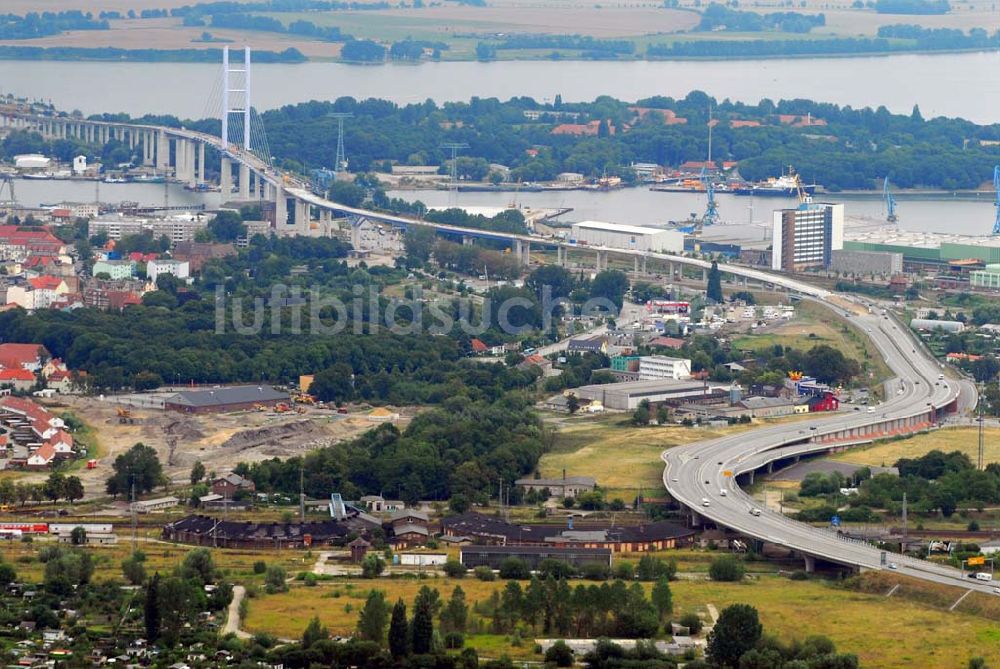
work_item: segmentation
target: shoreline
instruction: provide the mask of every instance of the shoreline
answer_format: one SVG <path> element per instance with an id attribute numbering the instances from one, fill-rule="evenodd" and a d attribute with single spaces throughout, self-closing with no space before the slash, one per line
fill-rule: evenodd
<path id="1" fill-rule="evenodd" d="M 419 66 L 425 64 L 470 63 L 564 62 L 577 63 L 639 63 L 682 62 L 750 62 L 754 61 L 848 59 L 915 55 L 926 56 L 977 53 L 1000 53 L 999 48 L 942 49 L 903 49 L 880 51 L 861 51 L 846 53 L 801 53 L 718 57 L 714 56 L 690 56 L 614 58 L 601 59 L 565 56 L 553 60 L 547 52 L 536 57 L 496 58 L 483 61 L 474 57 L 459 58 L 424 59 L 417 61 L 410 61 L 386 59 L 381 61 L 362 62 L 332 58 L 310 58 L 305 56 L 284 60 L 278 59 L 255 63 L 259 65 L 289 65 L 327 63 L 363 67 L 394 65 Z M 107 47 L 117 52 L 102 57 L 91 54 L 75 54 L 70 52 L 78 49 L 82 51 L 101 50 L 103 47 L 41 47 L 29 45 L 0 44 L 0 61 L 19 62 L 141 63 L 148 64 L 164 63 L 215 64 L 216 60 L 205 57 L 204 53 L 213 49 L 178 48 L 174 49 L 123 49 Z M 31 48 L 35 53 L 20 55 L 5 52 L 12 48 Z M 279 52 L 261 51 L 273 56 L 278 56 Z"/>

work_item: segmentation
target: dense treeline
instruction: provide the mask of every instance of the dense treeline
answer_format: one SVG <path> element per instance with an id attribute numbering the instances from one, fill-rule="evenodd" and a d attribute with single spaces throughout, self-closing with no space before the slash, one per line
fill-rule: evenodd
<path id="1" fill-rule="evenodd" d="M 991 36 L 986 30 L 979 28 L 970 29 L 967 34 L 963 30 L 940 28 L 934 29 L 908 24 L 896 24 L 894 25 L 880 26 L 878 30 L 878 37 L 914 40 L 918 47 L 922 50 L 981 49 L 995 48 L 1000 47 L 1000 32 L 996 32 Z"/>
<path id="2" fill-rule="evenodd" d="M 106 30 L 110 28 L 107 20 L 94 20 L 92 14 L 76 10 L 57 12 L 29 13 L 23 16 L 11 14 L 0 14 L 0 39 L 30 39 L 48 36 L 56 35 L 66 30 Z"/>
<path id="3" fill-rule="evenodd" d="M 294 34 L 332 42 L 338 42 L 353 39 L 348 35 L 343 34 L 337 26 L 318 26 L 310 21 L 302 20 L 297 20 L 291 23 L 286 27 L 280 20 L 270 17 L 239 13 L 220 13 L 210 15 L 210 27 Z M 204 21 L 197 13 L 184 16 L 185 25 L 199 26 L 204 25 Z"/>
<path id="4" fill-rule="evenodd" d="M 46 60 L 53 61 L 102 60 L 125 62 L 205 62 L 216 63 L 221 62 L 223 52 L 219 49 L 124 49 L 113 47 L 45 47 L 23 46 L 0 46 L 0 60 Z M 306 61 L 306 57 L 296 48 L 289 48 L 280 52 L 268 51 L 254 51 L 253 56 L 254 61 L 260 63 L 297 63 Z"/>
<path id="5" fill-rule="evenodd" d="M 991 462 L 982 472 L 974 466 L 968 456 L 958 451 L 947 453 L 938 450 L 934 450 L 921 457 L 901 459 L 894 464 L 899 470 L 899 476 L 888 474 L 877 474 L 861 484 L 859 494 L 848 499 L 851 507 L 866 507 L 887 509 L 898 513 L 905 493 L 911 512 L 926 514 L 936 510 L 948 518 L 958 509 L 969 507 L 980 509 L 1000 503 L 1000 465 Z"/>
<path id="6" fill-rule="evenodd" d="M 570 35 L 517 34 L 504 36 L 502 40 L 494 44 L 496 49 L 565 49 L 580 50 L 596 54 L 618 55 L 622 54 L 626 55 L 635 53 L 635 44 L 628 40 L 603 40 L 594 38 L 590 36 Z"/>
<path id="7" fill-rule="evenodd" d="M 310 452 L 304 458 L 274 459 L 236 466 L 235 471 L 254 480 L 259 491 L 298 494 L 300 471 L 304 471 L 305 492 L 310 496 L 325 498 L 332 491 L 339 491 L 349 500 L 364 494 L 380 494 L 397 496 L 408 503 L 429 499 L 443 500 L 461 494 L 466 500 L 486 502 L 501 478 L 507 485 L 534 470 L 543 450 L 543 432 L 540 423 L 531 410 L 530 400 L 510 394 L 492 402 L 472 400 L 457 392 L 443 401 L 441 408 L 420 413 L 402 433 L 388 423 L 353 440 Z"/>
<path id="8" fill-rule="evenodd" d="M 293 170 L 328 166 L 336 148 L 336 123 L 329 112 L 351 112 L 355 115 L 345 126 L 345 140 L 353 171 L 383 170 L 386 161 L 413 165 L 445 163 L 450 157 L 440 147 L 447 142 L 467 142 L 463 157 L 510 166 L 510 180 L 535 181 L 554 179 L 559 172 L 570 171 L 594 176 L 628 173 L 627 165 L 634 161 L 676 165 L 688 160 L 702 160 L 707 152 L 707 110 L 711 103 L 718 124 L 712 141 L 716 158 L 738 160 L 741 176 L 755 180 L 777 175 L 791 163 L 806 179 L 833 189 L 876 187 L 887 174 L 898 187 L 975 188 L 987 180 L 998 157 L 996 148 L 979 144 L 998 136 L 1000 126 L 981 126 L 957 119 L 924 120 L 917 110 L 911 115 L 893 114 L 883 107 L 858 109 L 804 100 L 763 101 L 755 105 L 717 101 L 698 91 L 682 99 L 659 97 L 638 101 L 639 106 L 668 109 L 689 120 L 685 125 L 666 125 L 657 113 L 636 120 L 629 103 L 605 97 L 586 103 L 543 105 L 527 97 L 504 101 L 474 98 L 469 102 L 438 105 L 430 101 L 400 107 L 388 101 L 342 98 L 333 103 L 310 102 L 265 112 L 262 116 L 274 154 Z M 524 111 L 579 113 L 576 123 L 605 119 L 618 131 L 602 137 L 551 134 L 554 124 L 565 121 L 549 115 L 533 122 L 525 118 Z M 823 127 L 797 128 L 778 122 L 778 115 L 809 115 L 826 123 Z M 729 119 L 760 119 L 761 128 L 730 128 Z M 218 133 L 217 122 L 207 120 L 205 130 Z"/>
<path id="9" fill-rule="evenodd" d="M 930 15 L 945 14 L 950 12 L 951 7 L 948 0 L 877 0 L 875 4 L 876 13 L 891 14 Z"/>
<path id="10" fill-rule="evenodd" d="M 338 0 L 261 0 L 248 2 L 224 1 L 200 3 L 173 8 L 169 12 L 170 16 L 181 17 L 192 15 L 215 15 L 227 13 L 243 13 L 252 11 L 267 12 L 284 12 L 326 11 L 347 10 L 355 11 L 362 10 L 382 10 L 391 8 L 390 3 L 384 1 L 376 2 L 350 2 Z"/>
<path id="11" fill-rule="evenodd" d="M 341 50 L 340 56 L 344 60 L 354 62 L 375 63 L 384 61 L 388 50 L 380 44 L 372 40 L 365 39 L 361 40 L 351 39 L 346 42 Z"/>
<path id="12" fill-rule="evenodd" d="M 739 32 L 777 31 L 795 33 L 809 33 L 813 27 L 825 26 L 825 14 L 816 15 L 793 12 L 776 12 L 764 14 L 731 9 L 722 4 L 712 3 L 704 10 L 697 31 L 712 31 L 721 30 Z"/>

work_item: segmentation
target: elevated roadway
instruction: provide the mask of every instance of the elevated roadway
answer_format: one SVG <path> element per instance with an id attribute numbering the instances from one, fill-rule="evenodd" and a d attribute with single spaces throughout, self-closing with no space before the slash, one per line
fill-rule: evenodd
<path id="1" fill-rule="evenodd" d="M 813 527 L 757 505 L 738 485 L 737 478 L 752 479 L 754 473 L 779 461 L 791 461 L 802 456 L 869 442 L 884 436 L 918 432 L 938 426 L 945 412 L 956 410 L 975 401 L 975 387 L 968 381 L 943 378 L 941 365 L 929 355 L 907 329 L 890 316 L 877 313 L 851 317 L 883 355 L 896 377 L 886 383 L 887 400 L 872 411 L 860 411 L 758 429 L 750 432 L 669 449 L 661 454 L 665 465 L 663 480 L 668 493 L 696 516 L 749 537 L 790 549 L 804 558 L 810 571 L 817 559 L 859 570 L 892 570 L 905 576 L 992 593 L 998 584 L 967 578 L 960 570 L 889 552 L 883 557 L 883 551 L 864 542 L 846 539 L 830 530 Z"/>

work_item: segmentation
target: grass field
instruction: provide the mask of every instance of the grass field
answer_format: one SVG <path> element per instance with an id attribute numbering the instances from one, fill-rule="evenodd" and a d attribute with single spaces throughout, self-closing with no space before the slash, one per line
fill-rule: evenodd
<path id="1" fill-rule="evenodd" d="M 604 416 L 574 418 L 562 422 L 557 433 L 554 448 L 542 457 L 538 467 L 542 477 L 560 477 L 563 471 L 572 476 L 592 476 L 600 486 L 607 490 L 609 500 L 619 495 L 627 502 L 641 489 L 655 498 L 662 490 L 663 463 L 659 455 L 667 448 L 696 441 L 715 438 L 749 428 L 742 426 L 714 429 L 691 428 L 679 426 L 651 427 L 636 427 L 628 424 L 628 415 L 609 414 Z"/>
<path id="2" fill-rule="evenodd" d="M 935 449 L 947 452 L 958 450 L 969 456 L 972 461 L 976 462 L 978 455 L 978 430 L 974 427 L 959 427 L 939 430 L 907 439 L 878 443 L 868 447 L 849 450 L 831 457 L 830 459 L 861 465 L 876 466 L 892 466 L 898 459 L 919 457 Z M 984 445 L 985 463 L 1000 462 L 1000 429 L 990 428 L 984 431 Z"/>
<path id="3" fill-rule="evenodd" d="M 703 611 L 709 603 L 720 609 L 734 603 L 748 603 L 758 608 L 766 631 L 789 641 L 820 633 L 831 638 L 842 652 L 857 653 L 864 667 L 896 668 L 919 666 L 934 669 L 950 669 L 965 665 L 970 657 L 981 654 L 991 663 L 1000 662 L 997 625 L 987 618 L 960 612 L 948 613 L 926 605 L 901 598 L 885 599 L 881 592 L 856 592 L 819 581 L 793 582 L 781 577 L 764 576 L 743 584 L 716 583 L 703 580 L 683 580 L 672 583 L 676 615 L 686 611 Z M 353 631 L 369 588 L 384 590 L 390 602 L 402 597 L 409 605 L 422 584 L 438 588 L 446 598 L 456 585 L 461 585 L 470 604 L 489 597 L 494 589 L 503 587 L 503 582 L 485 583 L 466 578 L 459 582 L 447 578 L 323 582 L 312 589 L 296 584 L 290 592 L 252 599 L 245 625 L 249 632 L 266 630 L 285 638 L 298 638 L 311 617 L 317 615 L 333 634 L 347 634 Z M 531 641 L 515 649 L 504 636 L 475 635 L 470 643 L 489 656 L 531 657 Z"/>
<path id="4" fill-rule="evenodd" d="M 767 333 L 734 338 L 732 345 L 736 349 L 758 350 L 780 345 L 806 351 L 817 345 L 827 345 L 839 350 L 847 356 L 867 365 L 870 383 L 882 381 L 892 374 L 873 345 L 854 326 L 825 307 L 814 303 L 802 302 L 797 307 L 796 318 L 792 322 L 772 328 Z"/>

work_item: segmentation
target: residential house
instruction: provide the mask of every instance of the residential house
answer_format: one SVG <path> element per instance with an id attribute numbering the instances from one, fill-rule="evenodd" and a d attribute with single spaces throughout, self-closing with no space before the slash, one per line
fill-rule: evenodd
<path id="1" fill-rule="evenodd" d="M 31 469 L 41 469 L 49 467 L 55 459 L 55 449 L 50 443 L 44 443 L 27 457 L 26 466 Z"/>
<path id="2" fill-rule="evenodd" d="M 594 478 L 585 476 L 569 477 L 564 476 L 557 479 L 542 479 L 524 478 L 516 480 L 514 484 L 528 491 L 533 490 L 539 493 L 547 490 L 549 495 L 562 498 L 568 497 L 572 498 L 583 492 L 592 492 L 597 484 Z"/>
<path id="3" fill-rule="evenodd" d="M 211 488 L 213 494 L 220 495 L 227 499 L 233 499 L 238 492 L 243 491 L 251 493 L 255 491 L 255 485 L 253 481 L 234 473 L 230 473 L 212 481 Z"/>
<path id="4" fill-rule="evenodd" d="M 9 387 L 16 391 L 23 392 L 30 390 L 36 384 L 37 380 L 34 373 L 25 369 L 2 369 L 0 372 L 0 387 Z"/>
<path id="5" fill-rule="evenodd" d="M 42 362 L 50 357 L 48 350 L 42 344 L 32 343 L 5 343 L 0 345 L 0 366 L 10 369 L 26 369 L 33 372 L 39 370 L 42 366 Z"/>

